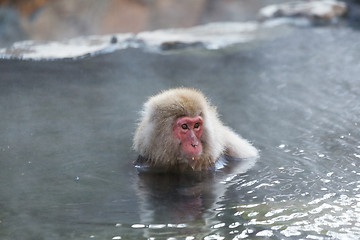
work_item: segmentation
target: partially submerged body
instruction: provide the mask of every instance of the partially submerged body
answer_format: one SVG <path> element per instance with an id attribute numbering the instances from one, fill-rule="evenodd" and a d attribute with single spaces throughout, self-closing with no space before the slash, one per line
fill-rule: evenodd
<path id="1" fill-rule="evenodd" d="M 158 173 L 162 174 L 163 173 L 178 173 L 185 174 L 183 173 L 189 174 L 198 173 L 205 174 L 226 173 L 233 172 L 234 169 L 239 169 L 239 171 L 235 171 L 238 173 L 243 172 L 253 166 L 256 161 L 256 157 L 249 158 L 243 159 L 238 158 L 234 158 L 228 155 L 222 155 L 216 160 L 214 164 L 210 165 L 207 169 L 203 169 L 200 171 L 194 171 L 189 165 L 185 164 L 182 167 L 180 164 L 176 167 L 171 168 L 159 166 L 154 166 L 151 161 L 139 155 L 134 164 L 135 167 L 139 173 Z"/>
<path id="2" fill-rule="evenodd" d="M 203 171 L 220 169 L 221 166 L 225 166 L 229 159 L 238 159 L 255 158 L 259 155 L 256 148 L 229 128 L 223 125 L 219 118 L 215 107 L 212 106 L 202 93 L 193 89 L 181 88 L 177 88 L 162 92 L 150 98 L 144 105 L 141 121 L 135 133 L 133 144 L 134 148 L 140 155 L 134 165 L 139 169 L 156 169 L 160 171 L 185 172 L 186 171 Z"/>

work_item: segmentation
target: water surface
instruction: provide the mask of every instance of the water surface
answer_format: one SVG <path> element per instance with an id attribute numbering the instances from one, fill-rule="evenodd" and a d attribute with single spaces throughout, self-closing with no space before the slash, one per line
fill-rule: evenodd
<path id="1" fill-rule="evenodd" d="M 360 201 L 359 161 L 360 157 L 359 128 L 360 93 L 359 33 L 344 27 L 290 28 L 277 38 L 240 45 L 220 50 L 175 51 L 164 54 L 145 52 L 139 49 L 127 49 L 108 54 L 76 60 L 38 61 L 1 60 L 0 65 L 0 235 L 1 239 L 167 239 L 281 239 L 357 239 L 360 234 Z M 139 176 L 131 163 L 138 157 L 131 149 L 131 141 L 142 104 L 150 96 L 161 90 L 179 86 L 194 87 L 203 91 L 219 109 L 222 120 L 261 150 L 261 156 L 252 168 L 213 176 Z"/>

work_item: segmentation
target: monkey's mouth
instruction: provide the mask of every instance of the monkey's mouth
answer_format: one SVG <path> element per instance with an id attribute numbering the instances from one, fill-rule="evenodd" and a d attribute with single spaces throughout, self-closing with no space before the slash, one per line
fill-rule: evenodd
<path id="1" fill-rule="evenodd" d="M 197 160 L 200 159 L 200 155 L 202 154 L 202 144 L 198 141 L 186 141 L 180 143 L 181 153 L 182 157 L 188 161 L 188 162 L 192 162 Z"/>

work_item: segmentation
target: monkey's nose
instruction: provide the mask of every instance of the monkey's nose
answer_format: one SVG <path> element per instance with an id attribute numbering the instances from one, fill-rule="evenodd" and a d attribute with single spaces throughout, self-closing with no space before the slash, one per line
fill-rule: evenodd
<path id="1" fill-rule="evenodd" d="M 195 148 L 198 144 L 196 144 L 192 143 L 191 146 Z"/>

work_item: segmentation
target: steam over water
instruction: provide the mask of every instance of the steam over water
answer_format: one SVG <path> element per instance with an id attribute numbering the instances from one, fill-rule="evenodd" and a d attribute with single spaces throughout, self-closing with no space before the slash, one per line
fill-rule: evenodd
<path id="1" fill-rule="evenodd" d="M 292 28 L 286 27 L 279 31 L 278 37 L 267 40 L 249 42 L 219 50 L 200 50 L 151 53 L 138 49 L 126 49 L 107 54 L 76 60 L 38 61 L 0 60 L 0 96 L 0 239 L 243 239 L 356 239 L 360 237 L 360 123 L 359 119 L 360 97 L 359 32 L 343 27 Z M 138 175 L 132 163 L 138 157 L 131 149 L 131 141 L 142 104 L 150 96 L 161 90 L 178 86 L 194 87 L 202 90 L 218 108 L 223 121 L 261 150 L 261 157 L 255 162 L 244 162 L 229 173 L 206 174 L 193 176 Z"/>

